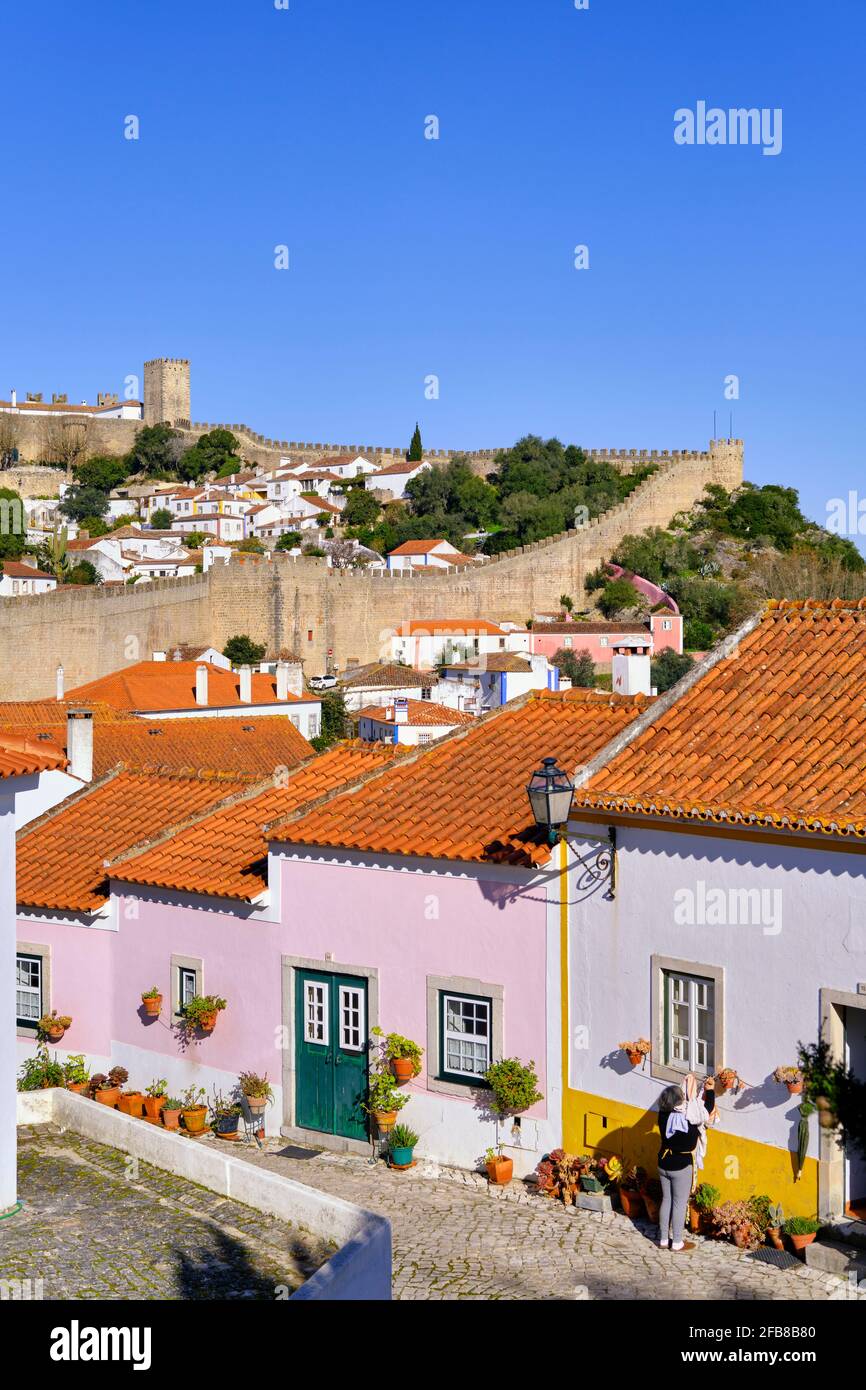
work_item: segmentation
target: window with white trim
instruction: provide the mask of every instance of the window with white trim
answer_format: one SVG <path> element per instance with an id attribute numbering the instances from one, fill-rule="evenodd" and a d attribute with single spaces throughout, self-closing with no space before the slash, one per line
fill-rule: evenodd
<path id="1" fill-rule="evenodd" d="M 179 967 L 178 982 L 178 997 L 179 1007 L 182 1011 L 198 993 L 196 970 L 188 967 Z"/>
<path id="2" fill-rule="evenodd" d="M 713 979 L 667 970 L 662 972 L 664 996 L 664 1064 L 676 1070 L 710 1072 L 715 1068 L 715 983 Z"/>
<path id="3" fill-rule="evenodd" d="M 339 986 L 339 1013 L 340 1047 L 345 1050 L 362 1052 L 365 1045 L 365 998 L 363 989 L 349 986 Z"/>
<path id="4" fill-rule="evenodd" d="M 16 957 L 16 1013 L 18 1025 L 34 1027 L 46 1011 L 43 1007 L 42 995 L 43 991 L 43 962 L 41 957 L 19 952 Z"/>
<path id="5" fill-rule="evenodd" d="M 440 1071 L 443 1078 L 476 1083 L 481 1080 L 491 1064 L 492 1002 L 490 998 L 462 995 L 440 991 L 441 1020 L 440 1035 Z"/>
<path id="6" fill-rule="evenodd" d="M 324 982 L 306 980 L 304 984 L 304 1041 L 325 1045 L 329 1044 L 329 985 Z"/>
<path id="7" fill-rule="evenodd" d="M 609 644 L 609 639 L 605 636 L 601 636 L 599 639 L 599 645 L 602 647 L 607 647 Z"/>
<path id="8" fill-rule="evenodd" d="M 669 619 L 662 619 L 662 631 L 672 631 L 672 621 Z"/>

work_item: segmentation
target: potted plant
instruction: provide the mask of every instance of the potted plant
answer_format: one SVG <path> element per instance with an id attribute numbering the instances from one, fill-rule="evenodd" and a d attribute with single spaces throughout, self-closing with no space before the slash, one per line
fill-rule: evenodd
<path id="1" fill-rule="evenodd" d="M 789 1094 L 800 1094 L 803 1089 L 804 1076 L 802 1070 L 797 1066 L 789 1066 L 785 1065 L 776 1067 L 773 1073 L 773 1079 L 777 1082 L 786 1085 Z"/>
<path id="2" fill-rule="evenodd" d="M 538 1190 L 543 1195 L 560 1198 L 564 1205 L 573 1204 L 580 1185 L 580 1162 L 574 1156 L 561 1149 L 555 1149 L 543 1157 L 536 1169 L 536 1179 Z"/>
<path id="3" fill-rule="evenodd" d="M 782 1228 L 785 1223 L 784 1211 L 782 1205 L 771 1203 L 768 1210 L 768 1223 L 766 1231 L 766 1237 L 774 1248 L 778 1250 L 783 1250 Z"/>
<path id="4" fill-rule="evenodd" d="M 225 1099 L 219 1091 L 215 1090 L 213 1099 L 210 1105 L 211 1121 L 211 1127 L 218 1138 L 227 1140 L 236 1138 L 238 1133 L 238 1127 L 241 1110 L 240 1105 L 233 1101 Z"/>
<path id="5" fill-rule="evenodd" d="M 153 1121 L 158 1121 L 161 1113 L 166 1104 L 167 1096 L 167 1079 L 154 1079 L 146 1089 L 144 1100 L 144 1108 L 146 1117 Z"/>
<path id="6" fill-rule="evenodd" d="M 382 1061 L 370 1072 L 368 1086 L 368 1095 L 361 1107 L 373 1117 L 380 1133 L 386 1133 L 392 1130 L 397 1120 L 397 1114 L 408 1102 L 409 1097 L 397 1091 L 395 1079 L 388 1065 Z"/>
<path id="7" fill-rule="evenodd" d="M 398 1122 L 390 1133 L 389 1144 L 389 1160 L 390 1166 L 399 1169 L 404 1169 L 412 1166 L 414 1149 L 419 1141 L 419 1136 L 407 1125 Z"/>
<path id="8" fill-rule="evenodd" d="M 714 1228 L 719 1234 L 728 1236 L 738 1248 L 745 1250 L 756 1250 L 763 1242 L 763 1232 L 748 1201 L 726 1201 L 713 1208 L 711 1215 Z"/>
<path id="9" fill-rule="evenodd" d="M 78 1094 L 83 1094 L 87 1089 L 89 1081 L 89 1074 L 83 1054 L 69 1054 L 63 1065 L 63 1072 L 67 1089 Z"/>
<path id="10" fill-rule="evenodd" d="M 389 1064 L 398 1084 L 404 1084 L 421 1073 L 421 1059 L 424 1050 L 414 1041 L 396 1033 L 385 1034 L 380 1027 L 374 1027 L 372 1031 L 373 1035 L 382 1039 L 381 1046 L 382 1056 Z"/>
<path id="11" fill-rule="evenodd" d="M 495 1147 L 487 1147 L 484 1160 L 489 1182 L 493 1185 L 507 1185 L 513 1178 L 513 1159 L 502 1154 L 502 1145 L 500 1144 Z"/>
<path id="12" fill-rule="evenodd" d="M 157 986 L 153 986 L 152 988 L 142 993 L 141 997 L 147 1016 L 152 1017 L 158 1017 L 160 1013 L 162 1004 L 163 996 Z"/>
<path id="13" fill-rule="evenodd" d="M 492 1109 L 500 1115 L 521 1113 L 544 1098 L 538 1087 L 538 1081 L 533 1060 L 524 1065 L 518 1058 L 507 1058 L 492 1064 L 484 1074 L 484 1079 L 493 1092 Z"/>
<path id="14" fill-rule="evenodd" d="M 55 1058 L 52 1062 L 45 1044 L 41 1042 L 32 1056 L 26 1059 L 22 1065 L 20 1077 L 17 1081 L 17 1090 L 28 1091 L 63 1086 L 65 1082 L 64 1067 Z"/>
<path id="15" fill-rule="evenodd" d="M 711 1184 L 704 1182 L 697 1185 L 691 1197 L 689 1209 L 689 1220 L 691 1232 L 708 1234 L 712 1227 L 711 1222 L 711 1211 L 721 1202 L 721 1191 Z"/>
<path id="16" fill-rule="evenodd" d="M 115 1108 L 119 1102 L 122 1088 L 128 1080 L 128 1073 L 125 1068 L 118 1066 L 111 1069 L 108 1074 L 96 1073 L 90 1078 L 89 1089 L 92 1098 L 98 1102 Z"/>
<path id="17" fill-rule="evenodd" d="M 641 1191 L 648 1220 L 658 1224 L 660 1211 L 661 1197 L 661 1185 L 658 1179 L 645 1178 Z"/>
<path id="18" fill-rule="evenodd" d="M 644 1202 L 640 1190 L 647 1180 L 645 1170 L 637 1166 L 631 1166 L 622 1176 L 619 1183 L 619 1197 L 623 1212 L 627 1217 L 634 1218 L 643 1216 L 645 1212 Z"/>
<path id="19" fill-rule="evenodd" d="M 39 1036 L 55 1043 L 60 1041 L 67 1029 L 71 1026 L 72 1020 L 70 1016 L 59 1015 L 55 1009 L 48 1014 L 44 1015 L 38 1020 L 37 1029 Z"/>
<path id="20" fill-rule="evenodd" d="M 721 1068 L 715 1075 L 716 1091 L 722 1095 L 733 1088 L 739 1090 L 740 1083 L 738 1075 L 734 1069 L 728 1068 Z"/>
<path id="21" fill-rule="evenodd" d="M 651 1042 L 643 1037 L 632 1041 L 620 1042 L 618 1048 L 625 1053 L 632 1067 L 636 1067 L 642 1064 L 645 1066 L 646 1057 L 651 1053 Z"/>
<path id="22" fill-rule="evenodd" d="M 191 1133 L 201 1133 L 205 1128 L 208 1110 L 207 1105 L 203 1103 L 206 1093 L 204 1088 L 192 1086 L 185 1091 L 182 1099 L 181 1112 L 183 1123 L 186 1130 Z"/>
<path id="23" fill-rule="evenodd" d="M 206 996 L 195 996 L 185 1005 L 183 1013 L 183 1022 L 187 1031 L 191 1032 L 197 1029 L 202 1032 L 208 1034 L 212 1032 L 215 1026 L 218 1013 L 227 1007 L 227 1001 L 223 998 L 213 995 Z"/>
<path id="24" fill-rule="evenodd" d="M 252 1118 L 257 1118 L 262 1116 L 267 1105 L 273 1101 L 273 1092 L 268 1080 L 267 1074 L 262 1076 L 250 1071 L 239 1073 L 237 1089 L 245 1102 Z"/>
<path id="25" fill-rule="evenodd" d="M 141 1091 L 136 1090 L 122 1091 L 117 1105 L 121 1112 L 135 1118 L 141 1118 L 144 1112 L 144 1097 Z"/>
<path id="26" fill-rule="evenodd" d="M 795 1251 L 799 1252 L 814 1241 L 821 1224 L 817 1219 L 801 1216 L 791 1216 L 784 1222 L 783 1230 Z"/>
<path id="27" fill-rule="evenodd" d="M 588 1155 L 581 1155 L 576 1160 L 579 1178 L 579 1185 L 583 1192 L 600 1193 L 604 1191 L 605 1184 L 598 1165 L 597 1161 Z"/>
<path id="28" fill-rule="evenodd" d="M 161 1117 L 163 1125 L 166 1129 L 173 1130 L 179 1129 L 180 1116 L 182 1109 L 182 1100 L 175 1098 L 169 1096 L 166 1100 L 161 1112 Z"/>

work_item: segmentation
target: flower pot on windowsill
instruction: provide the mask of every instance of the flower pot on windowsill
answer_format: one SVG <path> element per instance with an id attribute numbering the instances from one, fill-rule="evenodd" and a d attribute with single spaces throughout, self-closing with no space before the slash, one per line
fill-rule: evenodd
<path id="1" fill-rule="evenodd" d="M 513 1160 L 509 1157 L 499 1156 L 488 1161 L 485 1165 L 490 1183 L 494 1185 L 507 1185 L 513 1178 Z"/>
<path id="2" fill-rule="evenodd" d="M 200 1133 L 205 1129 L 208 1110 L 206 1106 L 198 1106 L 182 1110 L 183 1123 L 187 1131 L 191 1133 Z"/>

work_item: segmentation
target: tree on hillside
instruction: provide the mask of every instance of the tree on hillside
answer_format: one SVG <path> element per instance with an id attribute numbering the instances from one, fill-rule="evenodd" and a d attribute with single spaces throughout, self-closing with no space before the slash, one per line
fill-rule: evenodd
<path id="1" fill-rule="evenodd" d="M 634 609 L 642 602 L 642 596 L 627 579 L 621 578 L 608 583 L 603 590 L 598 601 L 598 605 L 605 617 L 611 619 L 624 610 Z"/>
<path id="2" fill-rule="evenodd" d="M 423 450 L 420 429 L 417 421 L 415 428 L 406 457 L 408 461 L 421 461 L 423 458 Z"/>
<path id="3" fill-rule="evenodd" d="M 108 493 L 122 484 L 127 476 L 126 462 L 123 458 L 101 455 L 93 455 L 74 465 L 73 472 L 75 480 L 80 486 L 91 487 L 103 492 Z"/>
<path id="4" fill-rule="evenodd" d="M 21 498 L 17 491 L 0 486 L 0 559 L 15 559 L 24 552 L 26 541 L 26 519 Z"/>
<path id="5" fill-rule="evenodd" d="M 317 752 L 322 752 L 336 742 L 351 735 L 351 726 L 342 692 L 332 689 L 321 694 L 322 705 L 321 710 L 322 721 L 320 734 L 309 741 Z"/>
<path id="6" fill-rule="evenodd" d="M 173 522 L 173 517 L 171 511 L 167 508 L 158 508 L 151 516 L 150 523 L 153 529 L 158 530 L 170 530 Z"/>
<path id="7" fill-rule="evenodd" d="M 348 492 L 346 503 L 341 516 L 341 523 L 346 526 L 357 527 L 369 526 L 377 521 L 382 511 L 382 505 L 373 495 L 364 488 L 353 488 Z"/>
<path id="8" fill-rule="evenodd" d="M 240 471 L 242 467 L 242 461 L 239 455 L 240 443 L 231 431 L 219 428 L 202 435 L 197 442 L 182 454 L 177 465 L 177 471 L 182 478 L 189 481 L 195 481 L 210 472 L 225 474 Z"/>
<path id="9" fill-rule="evenodd" d="M 573 687 L 593 688 L 595 683 L 595 668 L 591 655 L 587 649 L 583 649 L 577 652 L 571 649 L 563 647 L 557 650 L 551 660 L 551 664 L 557 667 L 562 675 L 571 681 Z"/>
<path id="10" fill-rule="evenodd" d="M 90 561 L 82 559 L 78 561 L 67 571 L 64 582 L 68 584 L 79 585 L 95 585 L 102 582 L 95 567 Z"/>
<path id="11" fill-rule="evenodd" d="M 658 694 L 662 694 L 678 682 L 694 664 L 692 658 L 685 653 L 680 654 L 670 648 L 662 651 L 651 663 L 651 683 L 657 690 Z"/>
<path id="12" fill-rule="evenodd" d="M 233 666 L 253 665 L 262 661 L 265 655 L 266 647 L 262 644 L 255 643 L 247 634 L 232 636 L 223 648 L 223 656 L 230 660 Z"/>
<path id="13" fill-rule="evenodd" d="M 166 424 L 144 425 L 136 434 L 133 445 L 124 461 L 129 473 L 137 473 L 147 477 L 166 477 L 174 473 L 176 465 L 178 433 Z"/>
<path id="14" fill-rule="evenodd" d="M 64 516 L 80 525 L 84 524 L 85 519 L 92 518 L 102 519 L 109 509 L 109 499 L 107 493 L 94 487 L 75 484 L 69 488 L 59 506 L 59 510 Z"/>
<path id="15" fill-rule="evenodd" d="M 41 453 L 44 463 L 64 467 L 68 474 L 74 472 L 76 467 L 86 456 L 91 432 L 89 419 L 85 418 L 66 418 L 62 417 L 48 420 L 44 430 Z"/>
<path id="16" fill-rule="evenodd" d="M 276 543 L 275 549 L 279 551 L 290 550 L 299 546 L 301 542 L 301 536 L 299 532 L 293 531 L 285 531 L 279 536 Z"/>

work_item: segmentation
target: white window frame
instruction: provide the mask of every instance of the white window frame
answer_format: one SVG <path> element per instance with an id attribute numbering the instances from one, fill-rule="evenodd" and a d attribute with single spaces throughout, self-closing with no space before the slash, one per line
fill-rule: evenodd
<path id="1" fill-rule="evenodd" d="M 198 990 L 198 972 L 193 968 L 181 965 L 178 969 L 178 998 L 179 1008 L 183 1011 L 191 1000 L 196 997 Z"/>
<path id="2" fill-rule="evenodd" d="M 34 1029 L 46 1011 L 44 1007 L 44 990 L 45 980 L 44 959 L 42 955 L 28 951 L 18 950 L 16 954 L 16 1023 L 19 1028 Z M 35 985 L 21 983 L 18 973 L 24 962 L 37 965 L 37 981 Z M 31 1016 L 19 1012 L 18 997 L 21 991 L 36 998 L 36 1013 Z"/>
<path id="3" fill-rule="evenodd" d="M 340 985 L 338 999 L 339 1021 L 339 1045 L 341 1050 L 360 1053 L 365 1050 L 366 1040 L 365 993 L 364 987 Z M 357 1012 L 357 1025 L 352 1023 L 347 1026 L 353 1032 L 357 1031 L 357 1042 L 346 1040 L 347 1028 L 345 1021 L 346 1009 L 346 996 L 355 996 L 355 1004 L 349 1003 L 349 1010 Z"/>
<path id="4" fill-rule="evenodd" d="M 330 984 L 326 981 L 304 979 L 304 1041 L 315 1045 L 330 1046 Z M 311 1002 L 315 1009 L 321 1010 L 321 1018 L 310 1017 L 310 1006 Z M 311 1024 L 314 1030 L 321 1027 L 322 1037 L 311 1036 Z M 321 991 L 321 999 L 312 998 L 311 991 Z"/>
<path id="5" fill-rule="evenodd" d="M 665 971 L 664 976 L 666 1031 L 664 1041 L 664 1063 L 674 1069 L 710 1075 L 714 1069 L 713 1025 L 715 1010 L 715 987 L 711 979 L 681 972 Z M 687 1031 L 683 1033 L 677 1032 L 676 1023 L 678 1011 L 685 1011 Z"/>
<path id="6" fill-rule="evenodd" d="M 608 647 L 609 643 L 609 639 L 605 636 L 601 636 L 599 639 L 599 645 L 602 647 Z"/>
<path id="7" fill-rule="evenodd" d="M 672 620 L 668 619 L 663 619 L 662 624 L 662 631 L 672 631 Z"/>
<path id="8" fill-rule="evenodd" d="M 723 1066 L 725 1057 L 724 972 L 721 967 L 699 962 L 655 955 L 651 957 L 652 1021 L 651 1075 L 657 1080 L 679 1082 L 687 1071 L 694 1070 L 699 1074 L 709 1074 Z M 683 979 L 689 983 L 689 1062 L 673 1056 L 673 1017 L 671 1008 L 666 1031 L 666 1006 L 670 1000 L 671 983 L 673 979 Z M 693 981 L 695 985 L 708 985 L 711 990 L 711 1004 L 706 1039 L 706 1063 L 695 1059 L 697 1024 L 694 1003 Z"/>
<path id="9" fill-rule="evenodd" d="M 187 972 L 194 977 L 194 995 L 204 995 L 204 978 L 203 961 L 199 958 L 187 957 L 182 955 L 172 954 L 170 961 L 171 1007 L 172 1017 L 179 1018 L 184 1016 L 185 1005 L 183 997 L 183 975 Z"/>
<path id="10" fill-rule="evenodd" d="M 440 996 L 441 1003 L 442 1071 L 444 1077 L 452 1081 L 464 1080 L 472 1085 L 482 1082 L 485 1073 L 493 1061 L 493 1000 L 487 996 L 450 993 L 444 990 Z M 475 1046 L 482 1042 L 486 1049 L 486 1063 L 479 1071 L 449 1066 L 448 1051 L 449 1040 L 460 1044 L 468 1042 Z M 486 1033 L 469 1033 L 464 1030 L 455 1030 L 448 1027 L 449 1002 L 460 1006 L 472 1005 L 475 1010 L 483 1009 L 486 1017 Z"/>

